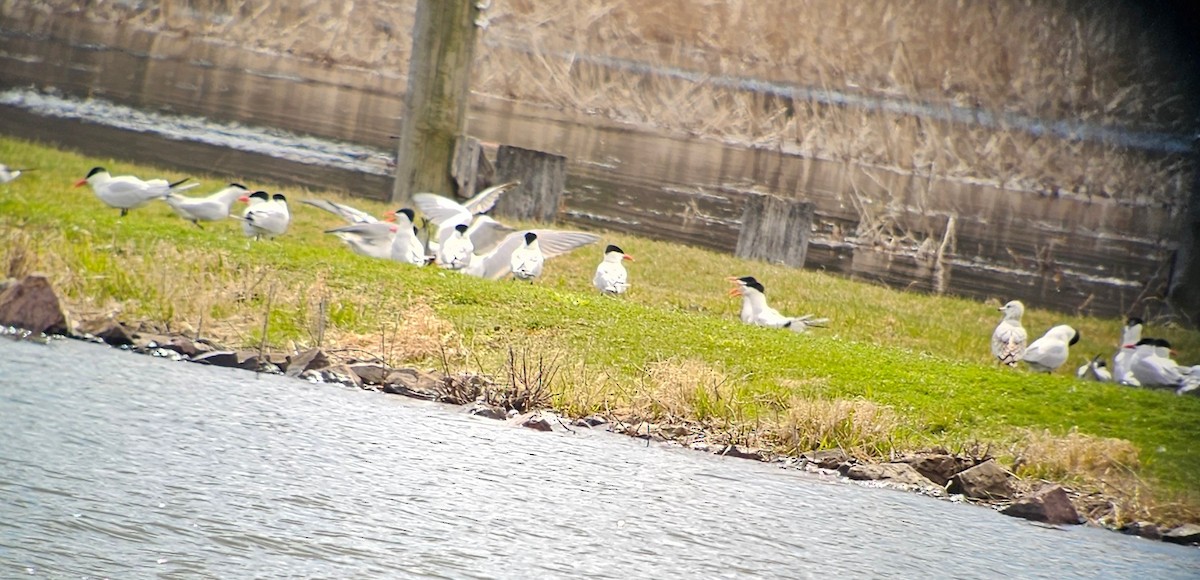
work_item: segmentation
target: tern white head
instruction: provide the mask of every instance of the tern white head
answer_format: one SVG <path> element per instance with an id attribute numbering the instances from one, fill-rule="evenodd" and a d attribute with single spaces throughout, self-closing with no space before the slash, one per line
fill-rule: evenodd
<path id="1" fill-rule="evenodd" d="M 592 284 L 603 293 L 609 295 L 623 294 L 629 287 L 627 271 L 622 262 L 627 261 L 634 261 L 633 257 L 627 254 L 618 246 L 610 244 L 605 249 L 603 259 L 596 269 Z"/>

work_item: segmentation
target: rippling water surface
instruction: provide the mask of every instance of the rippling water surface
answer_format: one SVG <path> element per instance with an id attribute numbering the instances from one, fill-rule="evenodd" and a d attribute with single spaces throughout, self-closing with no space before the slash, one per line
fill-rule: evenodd
<path id="1" fill-rule="evenodd" d="M 1200 568 L 1200 551 L 1082 527 L 1063 530 L 1039 526 L 979 508 L 889 490 L 860 487 L 761 464 L 659 446 L 603 432 L 541 433 L 464 415 L 456 408 L 370 392 L 163 360 L 68 340 L 41 345 L 0 340 L 0 577 L 197 577 L 565 577 L 802 577 L 835 574 L 878 577 L 1194 577 Z"/>

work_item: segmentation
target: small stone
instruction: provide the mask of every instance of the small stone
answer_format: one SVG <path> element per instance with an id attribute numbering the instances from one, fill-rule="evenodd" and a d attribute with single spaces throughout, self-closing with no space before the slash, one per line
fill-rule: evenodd
<path id="1" fill-rule="evenodd" d="M 327 367 L 319 371 L 325 383 L 336 383 L 357 388 L 361 388 L 363 384 L 362 379 L 347 365 L 341 364 Z"/>
<path id="2" fill-rule="evenodd" d="M 845 451 L 839 448 L 823 450 L 812 451 L 802 454 L 803 458 L 820 468 L 825 469 L 836 470 L 841 465 L 849 461 L 850 457 Z"/>
<path id="3" fill-rule="evenodd" d="M 947 490 L 953 494 L 962 494 L 970 498 L 990 500 L 995 499 L 1010 499 L 1013 494 L 1013 489 L 1010 475 L 993 460 L 989 460 L 961 472 L 952 477 Z"/>
<path id="4" fill-rule="evenodd" d="M 765 461 L 769 459 L 765 451 L 757 448 L 744 448 L 731 444 L 725 446 L 722 450 L 717 453 L 719 455 L 759 461 Z"/>
<path id="5" fill-rule="evenodd" d="M 143 351 L 149 347 L 150 340 L 135 340 L 135 333 L 120 322 L 113 321 L 106 325 L 98 331 L 92 333 L 96 336 L 102 339 L 106 344 L 117 347 L 126 346 L 141 346 Z"/>
<path id="6" fill-rule="evenodd" d="M 1061 524 L 1077 525 L 1082 521 L 1078 513 L 1072 504 L 1064 488 L 1057 485 L 1050 485 L 1030 495 L 1019 498 L 1011 505 L 1001 510 L 1002 514 L 1056 525 Z"/>
<path id="7" fill-rule="evenodd" d="M 504 420 L 508 418 L 507 413 L 501 407 L 489 405 L 481 402 L 476 402 L 467 407 L 467 413 L 473 416 L 477 416 L 497 420 Z"/>
<path id="8" fill-rule="evenodd" d="M 539 431 L 553 431 L 553 425 L 547 417 L 539 413 L 533 413 L 522 421 L 521 422 L 521 426 Z"/>
<path id="9" fill-rule="evenodd" d="M 1142 521 L 1129 524 L 1120 531 L 1130 535 L 1136 535 L 1147 539 L 1158 540 L 1162 539 L 1162 532 L 1155 523 Z"/>
<path id="10" fill-rule="evenodd" d="M 237 353 L 232 351 L 211 351 L 189 359 L 192 362 L 222 367 L 237 368 L 239 364 L 240 360 Z"/>
<path id="11" fill-rule="evenodd" d="M 328 358 L 322 350 L 318 348 L 312 348 L 288 357 L 288 362 L 285 372 L 286 376 L 295 377 L 301 375 L 304 371 L 324 368 L 329 366 L 330 362 Z"/>
<path id="12" fill-rule="evenodd" d="M 1162 535 L 1162 540 L 1171 543 L 1187 545 L 1196 544 L 1200 543 L 1200 525 L 1188 523 L 1172 529 Z"/>
<path id="13" fill-rule="evenodd" d="M 859 480 L 881 481 L 912 488 L 927 494 L 939 496 L 945 495 L 945 490 L 928 479 L 907 463 L 884 463 L 880 464 L 861 464 L 848 466 L 843 475 L 850 479 Z"/>

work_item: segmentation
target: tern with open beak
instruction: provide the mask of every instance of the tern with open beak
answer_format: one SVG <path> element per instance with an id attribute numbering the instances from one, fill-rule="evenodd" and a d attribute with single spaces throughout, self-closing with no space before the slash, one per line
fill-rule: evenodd
<path id="1" fill-rule="evenodd" d="M 735 285 L 729 292 L 729 296 L 742 296 L 740 318 L 743 323 L 773 328 L 785 328 L 794 332 L 803 333 L 809 328 L 816 327 L 824 327 L 828 322 L 828 318 L 816 318 L 811 315 L 792 317 L 785 316 L 767 304 L 764 286 L 752 276 L 726 278 Z"/>

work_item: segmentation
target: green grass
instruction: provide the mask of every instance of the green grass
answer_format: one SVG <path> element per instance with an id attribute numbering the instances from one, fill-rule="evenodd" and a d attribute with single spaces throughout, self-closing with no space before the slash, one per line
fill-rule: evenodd
<path id="1" fill-rule="evenodd" d="M 940 444 L 959 446 L 975 441 L 1013 443 L 1029 429 L 1123 439 L 1138 447 L 1143 473 L 1168 493 L 1188 493 L 1200 477 L 1200 399 L 1074 380 L 1074 368 L 1095 354 L 1114 351 L 1122 321 L 1072 316 L 1031 307 L 1023 322 L 1033 335 L 1061 322 L 1074 325 L 1083 334 L 1068 366 L 1049 376 L 992 365 L 988 344 L 1004 295 L 986 302 L 908 293 L 827 275 L 735 259 L 731 256 L 613 233 L 604 233 L 602 242 L 548 262 L 545 276 L 535 284 L 480 280 L 431 268 L 420 269 L 355 256 L 321 230 L 338 224 L 335 217 L 297 202 L 306 196 L 339 197 L 293 189 L 282 190 L 292 200 L 293 226 L 287 235 L 273 242 L 249 242 L 234 221 L 208 225 L 202 230 L 178 219 L 161 202 L 135 210 L 122 221 L 86 189 L 69 187 L 93 166 L 102 164 L 115 174 L 178 178 L 181 174 L 107 159 L 96 160 L 18 140 L 0 139 L 0 161 L 39 168 L 0 189 L 0 265 L 15 274 L 38 268 L 51 274 L 79 312 L 119 312 L 125 320 L 146 320 L 179 329 L 204 327 L 204 334 L 243 346 L 256 345 L 268 296 L 272 302 L 270 341 L 277 349 L 314 343 L 323 301 L 327 341 L 379 351 L 411 338 L 414 305 L 426 305 L 453 327 L 453 335 L 438 338 L 448 353 L 425 349 L 414 363 L 481 370 L 502 376 L 510 345 L 563 366 L 556 389 L 557 406 L 579 414 L 632 404 L 658 362 L 698 360 L 725 378 L 729 389 L 708 389 L 698 378 L 692 419 L 762 425 L 781 420 L 794 400 L 867 400 L 890 408 L 901 420 L 880 452 Z M 803 335 L 744 326 L 737 319 L 738 300 L 726 297 L 726 276 L 753 274 L 764 283 L 773 306 L 788 314 L 813 313 L 833 319 L 829 327 Z M 589 284 L 604 243 L 616 243 L 638 259 L 629 265 L 633 289 L 618 300 L 598 295 Z M 1200 361 L 1200 332 L 1151 324 L 1146 335 L 1167 337 L 1177 346 L 1179 361 Z M 213 191 L 237 176 L 196 176 L 204 185 L 191 193 Z M 382 214 L 384 204 L 351 199 L 357 207 Z"/>

